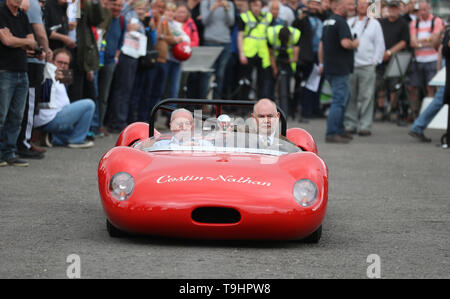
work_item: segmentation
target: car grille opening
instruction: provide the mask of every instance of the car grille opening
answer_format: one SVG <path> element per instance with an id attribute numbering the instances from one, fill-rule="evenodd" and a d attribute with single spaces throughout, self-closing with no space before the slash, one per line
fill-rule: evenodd
<path id="1" fill-rule="evenodd" d="M 231 224 L 239 222 L 241 220 L 241 216 L 239 212 L 233 208 L 213 207 L 202 207 L 194 210 L 191 216 L 193 220 L 200 223 L 223 224 Z"/>

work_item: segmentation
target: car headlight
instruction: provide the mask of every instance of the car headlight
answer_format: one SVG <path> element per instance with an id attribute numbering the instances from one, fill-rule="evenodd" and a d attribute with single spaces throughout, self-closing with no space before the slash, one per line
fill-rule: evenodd
<path id="1" fill-rule="evenodd" d="M 110 190 L 113 195 L 117 200 L 122 201 L 123 201 L 129 198 L 129 197 L 132 193 L 134 189 L 134 181 L 133 177 L 129 174 L 125 172 L 119 172 L 114 175 L 113 176 L 110 181 Z"/>
<path id="2" fill-rule="evenodd" d="M 308 179 L 301 179 L 295 183 L 293 190 L 293 194 L 295 199 L 300 205 L 304 207 L 308 207 L 312 205 L 316 200 L 317 198 L 318 190 L 316 184 L 312 181 Z"/>

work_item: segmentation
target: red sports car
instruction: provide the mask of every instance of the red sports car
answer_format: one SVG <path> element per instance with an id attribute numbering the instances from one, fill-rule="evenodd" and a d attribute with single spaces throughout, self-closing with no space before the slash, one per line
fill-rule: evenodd
<path id="1" fill-rule="evenodd" d="M 316 243 L 320 240 L 323 220 L 325 216 L 328 196 L 328 170 L 324 161 L 318 156 L 315 142 L 310 134 L 299 128 L 286 129 L 285 117 L 282 112 L 281 123 L 281 136 L 275 139 L 271 146 L 258 146 L 257 135 L 246 130 L 225 130 L 219 126 L 205 130 L 205 126 L 185 143 L 172 144 L 175 134 L 160 134 L 153 129 L 153 123 L 134 123 L 125 128 L 119 137 L 116 145 L 102 157 L 98 169 L 99 192 L 107 219 L 107 228 L 110 236 L 117 237 L 130 233 L 200 239 L 295 240 Z M 152 116 L 160 109 L 174 103 L 183 103 L 215 105 L 217 114 L 221 114 L 223 105 L 253 105 L 254 102 L 217 100 L 204 102 L 200 100 L 167 100 L 161 102 L 152 112 Z M 218 120 L 230 119 L 222 116 Z"/>

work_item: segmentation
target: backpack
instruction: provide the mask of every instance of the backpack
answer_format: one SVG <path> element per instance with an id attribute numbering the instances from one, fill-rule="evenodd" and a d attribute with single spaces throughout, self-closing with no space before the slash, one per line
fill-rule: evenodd
<path id="1" fill-rule="evenodd" d="M 436 16 L 433 16 L 431 23 L 431 26 L 430 33 L 433 33 L 435 25 Z M 420 19 L 417 19 L 415 25 L 416 33 L 417 37 L 419 32 L 419 27 Z"/>

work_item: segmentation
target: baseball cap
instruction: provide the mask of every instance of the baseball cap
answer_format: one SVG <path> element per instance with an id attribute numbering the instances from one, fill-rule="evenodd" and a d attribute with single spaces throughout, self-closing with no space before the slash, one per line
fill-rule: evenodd
<path id="1" fill-rule="evenodd" d="M 390 6 L 394 6 L 399 7 L 401 5 L 401 1 L 396 0 L 392 0 L 388 2 L 387 5 Z"/>

